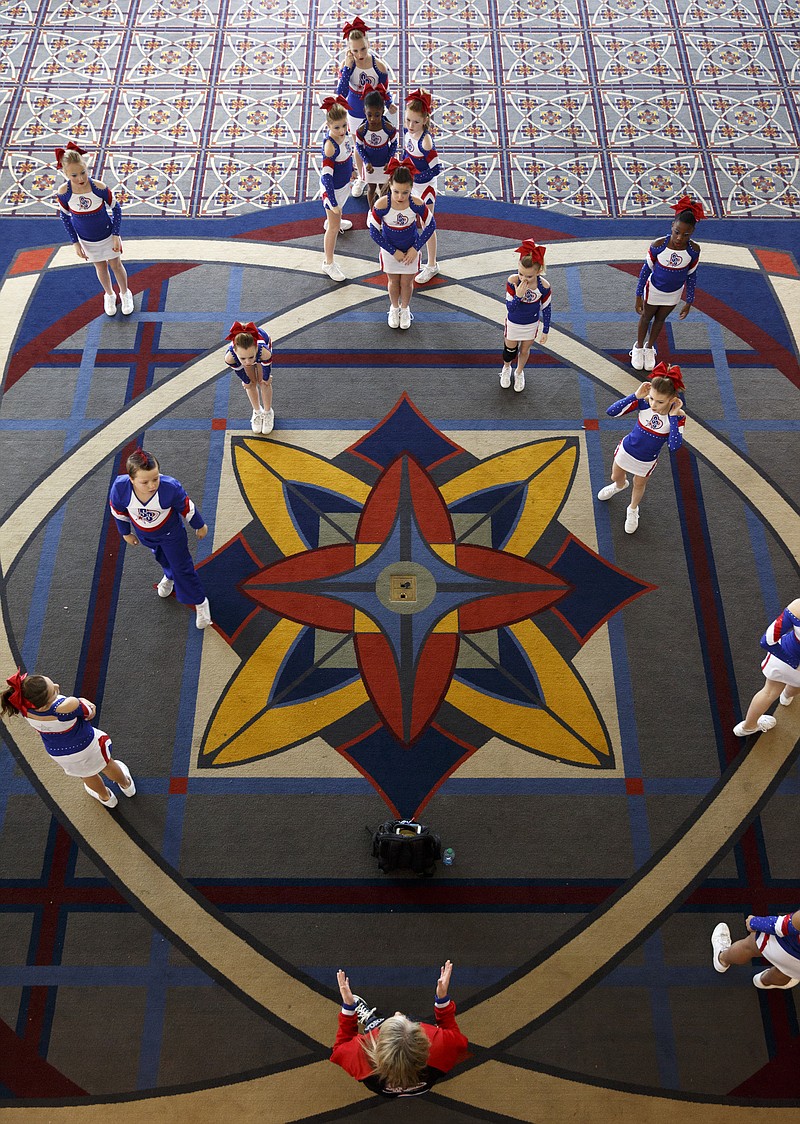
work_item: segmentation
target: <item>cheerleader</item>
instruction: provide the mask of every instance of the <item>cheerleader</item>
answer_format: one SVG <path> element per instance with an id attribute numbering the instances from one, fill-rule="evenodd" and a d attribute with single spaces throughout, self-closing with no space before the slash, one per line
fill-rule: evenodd
<path id="1" fill-rule="evenodd" d="M 390 72 L 386 64 L 371 53 L 366 34 L 371 29 L 358 17 L 345 24 L 342 33 L 348 47 L 344 64 L 341 69 L 336 94 L 348 99 L 348 128 L 353 137 L 366 118 L 362 97 L 362 91 L 368 84 L 374 88 L 382 87 L 386 92 L 386 106 L 393 116 L 397 111 L 389 92 Z M 366 185 L 362 156 L 357 151 L 355 156 L 357 175 L 353 184 L 352 193 L 355 198 L 363 195 Z"/>
<path id="2" fill-rule="evenodd" d="M 127 475 L 118 475 L 112 486 L 109 500 L 112 514 L 122 537 L 132 547 L 141 543 L 148 547 L 165 572 L 157 587 L 158 596 L 168 598 L 174 590 L 178 602 L 195 606 L 197 629 L 203 629 L 212 624 L 209 603 L 193 565 L 183 520 L 187 519 L 201 541 L 209 531 L 200 513 L 177 480 L 161 474 L 157 459 L 138 447 L 126 462 Z"/>
<path id="3" fill-rule="evenodd" d="M 768 653 L 761 666 L 766 681 L 763 687 L 753 696 L 744 719 L 734 727 L 735 736 L 746 737 L 759 731 L 766 732 L 776 725 L 775 717 L 765 712 L 777 700 L 784 706 L 789 706 L 800 689 L 800 599 L 795 599 L 767 629 L 759 644 Z"/>
<path id="4" fill-rule="evenodd" d="M 46 750 L 68 775 L 82 778 L 87 793 L 109 809 L 118 805 L 118 797 L 106 787 L 103 775 L 115 783 L 126 797 L 133 797 L 137 790 L 126 764 L 111 757 L 112 742 L 108 735 L 89 724 L 96 714 L 96 706 L 85 698 L 67 697 L 60 693 L 60 687 L 45 675 L 29 675 L 19 670 L 6 680 L 8 687 L 0 696 L 0 708 L 4 716 L 22 715 L 41 736 Z"/>
<path id="5" fill-rule="evenodd" d="M 516 368 L 514 372 L 514 391 L 521 392 L 525 386 L 525 375 L 524 368 L 534 341 L 545 345 L 548 336 L 551 316 L 551 288 L 543 272 L 546 247 L 537 246 L 534 240 L 528 238 L 515 251 L 520 257 L 518 271 L 506 280 L 506 317 L 504 333 L 503 366 L 500 375 L 500 385 L 504 388 L 510 387 L 512 370 L 511 363 L 516 360 Z"/>
<path id="6" fill-rule="evenodd" d="M 750 936 L 731 944 L 729 925 L 721 923 L 715 927 L 711 939 L 713 954 L 712 963 L 717 972 L 724 973 L 732 964 L 747 965 L 755 958 L 761 956 L 770 963 L 770 967 L 757 973 L 753 978 L 753 985 L 759 989 L 777 989 L 788 990 L 800 983 L 800 910 L 792 914 L 764 916 L 749 915 L 744 922 Z"/>
<path id="7" fill-rule="evenodd" d="M 389 122 L 384 113 L 387 95 L 385 88 L 374 89 L 371 85 L 366 85 L 362 94 L 366 119 L 358 128 L 355 139 L 356 151 L 361 158 L 363 165 L 363 175 L 367 184 L 367 200 L 370 208 L 374 205 L 378 192 L 378 187 L 384 185 L 389 177 L 385 167 L 389 160 L 395 156 L 397 147 L 397 129 Z"/>
<path id="8" fill-rule="evenodd" d="M 705 217 L 702 204 L 685 195 L 672 208 L 676 213 L 669 236 L 658 240 L 651 245 L 639 276 L 636 292 L 635 311 L 640 314 L 637 341 L 630 353 L 633 369 L 652 371 L 656 364 L 656 341 L 669 314 L 679 302 L 685 286 L 685 302 L 678 319 L 685 319 L 689 312 L 695 296 L 696 273 L 700 252 L 699 246 L 691 240 L 697 221 Z"/>
<path id="9" fill-rule="evenodd" d="M 235 321 L 226 338 L 230 342 L 225 357 L 226 364 L 233 369 L 240 379 L 252 408 L 251 429 L 253 433 L 269 434 L 274 426 L 273 394 L 271 373 L 272 343 L 269 336 L 252 322 L 245 324 Z"/>
<path id="10" fill-rule="evenodd" d="M 323 142 L 321 184 L 322 200 L 326 215 L 324 227 L 324 259 L 321 271 L 336 282 L 345 282 L 346 276 L 334 259 L 336 243 L 339 232 L 351 229 L 353 223 L 342 218 L 343 208 L 351 193 L 351 181 L 354 175 L 353 166 L 353 146 L 348 132 L 347 117 L 347 101 L 338 95 L 324 99 L 321 106 L 326 114 L 327 133 Z"/>
<path id="11" fill-rule="evenodd" d="M 648 479 L 656 467 L 658 456 L 666 443 L 673 453 L 682 445 L 685 414 L 678 392 L 685 389 L 680 368 L 661 363 L 654 369 L 651 381 L 640 384 L 635 393 L 615 403 L 607 409 L 608 416 L 620 416 L 636 409 L 638 413 L 636 426 L 620 443 L 615 451 L 612 469 L 612 482 L 600 490 L 597 495 L 599 500 L 605 501 L 628 487 L 627 471 L 633 474 L 632 500 L 626 514 L 625 531 L 632 535 L 637 529 L 639 521 L 639 503 L 644 493 Z"/>
<path id="12" fill-rule="evenodd" d="M 65 173 L 66 181 L 57 195 L 59 214 L 79 257 L 94 264 L 98 278 L 104 291 L 104 312 L 113 317 L 116 312 L 116 297 L 109 271 L 109 265 L 119 285 L 122 314 L 129 315 L 134 311 L 133 296 L 128 287 L 127 275 L 121 260 L 122 246 L 119 236 L 121 221 L 121 208 L 119 202 L 114 202 L 110 189 L 103 184 L 90 179 L 82 157 L 86 152 L 70 141 L 66 147 L 55 149 L 56 166 Z"/>
<path id="13" fill-rule="evenodd" d="M 370 235 L 380 247 L 380 265 L 386 275 L 390 304 L 387 323 L 393 328 L 408 329 L 413 318 L 409 306 L 413 288 L 413 278 L 419 268 L 421 248 L 435 231 L 434 218 L 428 207 L 418 198 L 412 195 L 413 181 L 413 163 L 407 159 L 400 162 L 394 157 L 387 165 L 389 175 L 387 195 L 380 198 L 369 212 L 368 227 Z"/>
<path id="14" fill-rule="evenodd" d="M 415 167 L 414 176 L 414 188 L 432 213 L 435 209 L 438 176 L 442 171 L 434 141 L 429 129 L 431 118 L 431 96 L 419 88 L 406 97 L 404 155 L 412 160 Z M 437 262 L 437 237 L 435 232 L 428 241 L 427 263 L 415 278 L 417 284 L 427 283 L 440 271 Z"/>

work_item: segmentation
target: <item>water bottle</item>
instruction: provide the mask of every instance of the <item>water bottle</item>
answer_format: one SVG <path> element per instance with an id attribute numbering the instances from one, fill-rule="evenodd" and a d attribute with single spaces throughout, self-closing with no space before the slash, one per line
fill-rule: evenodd
<path id="1" fill-rule="evenodd" d="M 455 857 L 455 853 L 452 847 L 447 847 L 444 851 L 442 857 L 443 865 L 448 867 L 453 865 Z"/>

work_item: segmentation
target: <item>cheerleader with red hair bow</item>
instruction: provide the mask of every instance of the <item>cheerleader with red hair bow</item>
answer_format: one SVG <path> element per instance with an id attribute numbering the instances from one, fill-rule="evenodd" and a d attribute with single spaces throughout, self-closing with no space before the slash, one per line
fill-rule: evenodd
<path id="1" fill-rule="evenodd" d="M 342 95 L 323 99 L 321 108 L 326 114 L 327 131 L 323 142 L 320 180 L 322 201 L 326 216 L 324 227 L 324 258 L 321 271 L 336 282 L 346 282 L 346 276 L 335 260 L 335 248 L 339 232 L 352 229 L 352 222 L 343 218 L 343 208 L 351 194 L 351 182 L 355 175 L 353 167 L 353 145 L 348 130 L 348 102 Z"/>
<path id="2" fill-rule="evenodd" d="M 678 305 L 685 286 L 685 302 L 678 319 L 686 319 L 694 299 L 697 268 L 701 249 L 691 238 L 697 222 L 705 217 L 702 204 L 684 195 L 677 203 L 670 205 L 675 212 L 669 236 L 658 239 L 649 248 L 637 283 L 635 309 L 640 316 L 636 343 L 630 353 L 633 369 L 652 371 L 656 364 L 656 343 L 669 313 Z"/>
<path id="3" fill-rule="evenodd" d="M 274 426 L 272 370 L 271 366 L 273 353 L 272 343 L 268 334 L 251 322 L 245 324 L 235 320 L 226 338 L 229 344 L 224 361 L 240 378 L 252 409 L 251 428 L 253 433 L 269 435 Z"/>
<path id="4" fill-rule="evenodd" d="M 385 184 L 388 178 L 386 167 L 390 159 L 395 156 L 397 147 L 397 130 L 384 114 L 389 94 L 383 86 L 374 87 L 368 83 L 362 90 L 362 97 L 366 119 L 359 127 L 355 136 L 356 151 L 362 160 L 364 169 L 362 174 L 367 184 L 368 207 L 372 208 L 379 193 L 378 188 Z"/>
<path id="5" fill-rule="evenodd" d="M 683 441 L 683 429 L 686 418 L 680 393 L 685 389 L 680 367 L 661 362 L 654 368 L 650 381 L 641 383 L 635 393 L 618 401 L 607 409 L 607 415 L 614 417 L 637 410 L 637 422 L 634 428 L 620 443 L 615 450 L 610 483 L 598 491 L 598 499 L 604 502 L 628 487 L 627 472 L 633 474 L 633 486 L 630 504 L 626 511 L 625 532 L 632 535 L 637 529 L 639 522 L 639 505 L 649 478 L 656 466 L 659 454 L 666 444 L 672 453 L 679 449 Z"/>
<path id="6" fill-rule="evenodd" d="M 500 375 L 500 385 L 504 388 L 510 388 L 512 377 L 512 362 L 517 362 L 513 378 L 515 391 L 520 392 L 525 388 L 525 364 L 529 356 L 533 342 L 546 343 L 549 330 L 551 314 L 551 287 L 544 274 L 545 247 L 537 245 L 533 239 L 526 239 L 515 251 L 520 257 L 518 271 L 507 278 L 506 287 L 506 317 L 504 333 L 503 366 Z"/>
<path id="7" fill-rule="evenodd" d="M 104 776 L 116 784 L 126 797 L 134 796 L 137 788 L 125 763 L 111 756 L 112 743 L 108 735 L 90 724 L 96 713 L 97 707 L 87 699 L 63 695 L 58 684 L 45 675 L 30 675 L 18 669 L 6 682 L 8 686 L 0 695 L 0 708 L 4 716 L 22 716 L 41 736 L 46 750 L 68 775 L 82 778 L 87 793 L 110 810 L 118 804 L 117 795 L 106 787 Z"/>
<path id="8" fill-rule="evenodd" d="M 56 167 L 64 173 L 65 180 L 56 197 L 60 218 L 80 259 L 92 262 L 104 292 L 104 312 L 111 317 L 116 314 L 117 300 L 109 270 L 114 274 L 119 286 L 122 313 L 129 316 L 134 310 L 133 296 L 128 287 L 127 275 L 121 260 L 122 246 L 119 236 L 121 221 L 121 207 L 105 184 L 90 178 L 84 161 L 85 151 L 71 141 L 64 147 L 55 148 Z"/>
<path id="9" fill-rule="evenodd" d="M 386 94 L 386 106 L 391 114 L 396 114 L 398 108 L 393 103 L 389 88 L 392 75 L 387 65 L 370 51 L 367 35 L 370 29 L 358 16 L 344 25 L 342 32 L 347 48 L 344 64 L 340 71 L 336 94 L 346 97 L 348 105 L 348 128 L 354 138 L 365 120 L 364 87 L 383 88 Z M 365 171 L 363 158 L 356 148 L 355 158 L 356 174 L 352 189 L 353 197 L 360 197 L 366 189 Z"/>
<path id="10" fill-rule="evenodd" d="M 760 641 L 761 646 L 767 654 L 761 666 L 765 681 L 764 686 L 753 696 L 743 720 L 734 727 L 734 735 L 745 738 L 760 731 L 765 733 L 776 725 L 775 717 L 766 713 L 776 699 L 784 706 L 789 706 L 800 691 L 800 598 L 792 601 L 767 628 Z"/>
<path id="11" fill-rule="evenodd" d="M 407 158 L 401 161 L 393 157 L 386 166 L 389 175 L 387 195 L 377 200 L 368 216 L 368 231 L 380 248 L 380 262 L 382 270 L 386 273 L 390 304 L 387 323 L 393 328 L 408 329 L 413 318 L 410 309 L 414 278 L 419 268 L 421 248 L 432 235 L 435 229 L 433 214 L 420 198 L 413 195 L 413 162 Z"/>
<path id="12" fill-rule="evenodd" d="M 436 202 L 438 177 L 443 171 L 430 129 L 432 103 L 430 94 L 418 88 L 406 97 L 404 154 L 412 160 L 415 166 L 414 179 L 415 191 L 430 210 L 434 211 Z M 427 243 L 427 263 L 415 278 L 416 284 L 425 284 L 440 272 L 437 260 L 437 237 L 435 233 Z"/>

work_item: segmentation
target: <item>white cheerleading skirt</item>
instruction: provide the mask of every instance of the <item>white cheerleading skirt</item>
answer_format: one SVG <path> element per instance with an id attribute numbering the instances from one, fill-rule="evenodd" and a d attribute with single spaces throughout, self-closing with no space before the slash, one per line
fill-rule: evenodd
<path id="1" fill-rule="evenodd" d="M 382 248 L 380 250 L 380 263 L 382 271 L 387 274 L 415 274 L 420 271 L 421 263 L 421 258 L 418 251 L 411 264 L 408 265 L 398 262 L 396 258 Z"/>
<path id="2" fill-rule="evenodd" d="M 761 955 L 780 971 L 794 979 L 800 978 L 800 960 L 789 953 L 781 946 L 773 934 L 757 933 L 756 940 Z"/>
<path id="3" fill-rule="evenodd" d="M 87 242 L 79 238 L 80 243 L 87 255 L 89 261 L 93 263 L 103 262 L 115 259 L 121 257 L 121 250 L 117 251 L 112 248 L 112 244 L 114 239 L 114 235 L 110 235 L 101 241 Z"/>
<path id="4" fill-rule="evenodd" d="M 101 772 L 106 766 L 111 757 L 111 740 L 107 734 L 100 730 L 95 729 L 95 736 L 91 744 L 85 748 L 74 753 L 58 756 L 50 755 L 52 760 L 56 762 L 64 771 L 68 775 L 83 778 L 93 776 Z"/>
<path id="5" fill-rule="evenodd" d="M 786 685 L 800 688 L 800 668 L 795 669 L 771 653 L 768 653 L 761 666 L 766 679 Z"/>
<path id="6" fill-rule="evenodd" d="M 645 284 L 644 298 L 645 303 L 654 306 L 664 306 L 675 307 L 679 302 L 683 292 L 683 285 L 680 289 L 673 291 L 663 291 L 655 287 L 649 279 Z"/>
<path id="7" fill-rule="evenodd" d="M 537 320 L 530 324 L 518 323 L 506 319 L 505 323 L 504 332 L 505 338 L 510 341 L 535 341 L 541 335 L 542 327 L 542 320 Z"/>
<path id="8" fill-rule="evenodd" d="M 647 477 L 653 472 L 657 464 L 657 460 L 649 462 L 643 462 L 632 456 L 626 451 L 622 441 L 615 450 L 614 461 L 623 471 L 632 473 L 633 475 Z"/>

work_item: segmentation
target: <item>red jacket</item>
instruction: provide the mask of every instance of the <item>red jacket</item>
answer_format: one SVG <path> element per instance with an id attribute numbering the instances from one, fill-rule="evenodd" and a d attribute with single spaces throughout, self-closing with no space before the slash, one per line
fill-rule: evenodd
<path id="1" fill-rule="evenodd" d="M 373 1091 L 387 1097 L 410 1096 L 425 1092 L 465 1056 L 468 1046 L 468 1040 L 459 1030 L 455 1017 L 456 1005 L 451 999 L 445 1007 L 434 1006 L 436 1026 L 420 1023 L 431 1044 L 428 1063 L 421 1073 L 419 1084 L 409 1089 L 387 1088 L 374 1074 L 369 1059 L 362 1048 L 362 1041 L 369 1036 L 358 1033 L 358 1021 L 355 1013 L 349 1014 L 340 1009 L 337 1034 L 330 1060 Z M 378 1033 L 378 1027 L 369 1037 Z"/>

